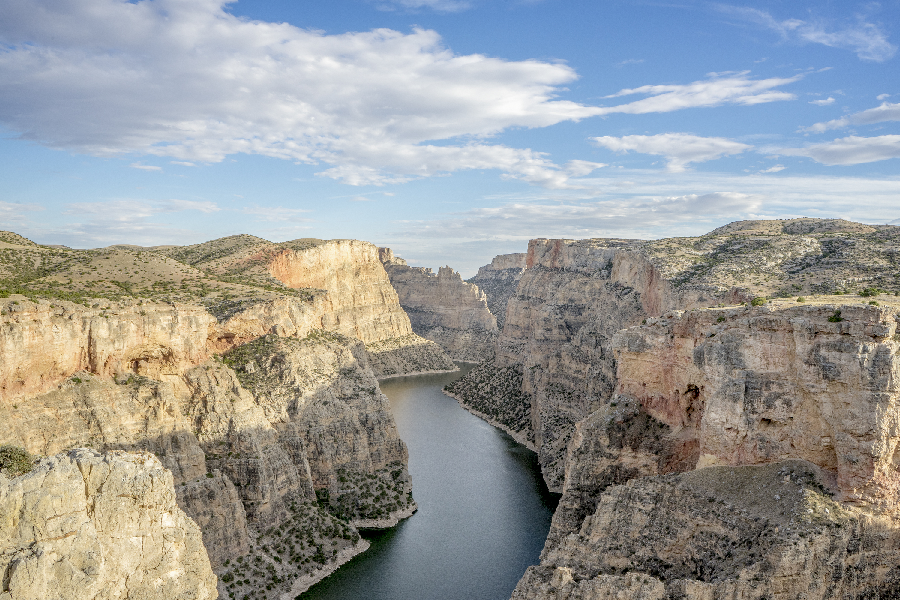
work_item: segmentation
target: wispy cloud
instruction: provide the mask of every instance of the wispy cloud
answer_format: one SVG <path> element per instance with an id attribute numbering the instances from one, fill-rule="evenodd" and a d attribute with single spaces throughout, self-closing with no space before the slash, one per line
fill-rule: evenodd
<path id="1" fill-rule="evenodd" d="M 471 3 L 463 0 L 388 0 L 386 1 L 378 2 L 376 6 L 381 10 L 414 9 L 412 10 L 425 8 L 434 10 L 440 12 L 457 12 L 471 8 Z"/>
<path id="2" fill-rule="evenodd" d="M 797 98 L 794 94 L 773 89 L 800 80 L 804 75 L 798 75 L 788 78 L 772 78 L 756 80 L 748 78 L 749 70 L 737 73 L 713 74 L 707 79 L 688 84 L 648 85 L 630 89 L 624 89 L 605 98 L 615 98 L 633 95 L 646 95 L 646 98 L 622 105 L 600 108 L 600 114 L 623 113 L 633 114 L 664 113 L 688 108 L 720 106 L 726 104 L 752 105 L 776 101 L 791 100 Z"/>
<path id="3" fill-rule="evenodd" d="M 720 11 L 740 18 L 745 21 L 759 25 L 778 33 L 782 38 L 811 43 L 854 51 L 860 59 L 869 61 L 882 62 L 892 58 L 896 53 L 897 47 L 889 42 L 886 35 L 879 26 L 865 21 L 860 16 L 854 24 L 829 30 L 827 24 L 796 19 L 777 20 L 769 13 L 759 9 L 726 5 L 716 5 Z"/>
<path id="4" fill-rule="evenodd" d="M 823 143 L 810 145 L 803 148 L 782 149 L 777 152 L 786 155 L 805 156 L 827 165 L 851 165 L 874 162 L 894 158 L 900 158 L 900 135 L 883 135 L 885 136 L 866 137 L 850 136 Z"/>
<path id="5" fill-rule="evenodd" d="M 614 64 L 615 67 L 619 68 L 624 67 L 630 65 L 645 63 L 645 59 L 627 59 Z"/>
<path id="6" fill-rule="evenodd" d="M 717 159 L 727 155 L 739 154 L 753 147 L 724 138 L 712 137 L 704 137 L 683 133 L 668 133 L 650 136 L 638 135 L 619 137 L 606 136 L 591 139 L 598 145 L 617 152 L 635 151 L 639 153 L 663 156 L 667 159 L 669 172 L 677 173 L 686 171 L 689 164 Z"/>
<path id="7" fill-rule="evenodd" d="M 833 97 L 829 97 L 825 99 L 813 100 L 808 103 L 820 106 L 827 106 L 832 104 L 836 101 Z"/>
<path id="8" fill-rule="evenodd" d="M 758 172 L 762 174 L 769 173 L 776 173 L 781 171 L 785 169 L 786 167 L 780 164 L 777 164 L 767 169 L 761 170 Z"/>
<path id="9" fill-rule="evenodd" d="M 153 165 L 146 165 L 136 162 L 129 165 L 132 168 L 149 171 L 162 171 L 162 167 L 157 166 Z"/>
<path id="10" fill-rule="evenodd" d="M 0 223 L 17 223 L 26 219 L 29 213 L 44 211 L 43 207 L 39 205 L 19 203 L 15 203 L 0 201 Z M 1 224 L 0 228 L 4 228 Z"/>
<path id="11" fill-rule="evenodd" d="M 284 207 L 280 206 L 268 207 L 255 205 L 240 209 L 242 213 L 257 216 L 257 221 L 268 222 L 288 222 L 303 223 L 313 221 L 309 217 L 304 216 L 313 211 L 307 209 L 303 209 Z"/>
<path id="12" fill-rule="evenodd" d="M 805 131 L 813 133 L 821 133 L 830 130 L 842 128 L 854 125 L 872 124 L 891 121 L 900 121 L 900 103 L 890 103 L 884 102 L 880 106 L 826 122 L 817 123 L 809 127 L 801 128 L 801 131 Z"/>

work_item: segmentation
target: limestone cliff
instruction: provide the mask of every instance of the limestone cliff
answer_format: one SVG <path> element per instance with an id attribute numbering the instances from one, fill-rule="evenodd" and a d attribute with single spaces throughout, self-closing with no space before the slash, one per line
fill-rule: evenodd
<path id="1" fill-rule="evenodd" d="M 490 264 L 480 267 L 476 275 L 466 281 L 478 286 L 485 294 L 489 310 L 496 317 L 498 328 L 502 330 L 505 320 L 507 306 L 511 298 L 515 296 L 518 283 L 526 268 L 526 253 L 515 253 L 495 256 Z"/>
<path id="2" fill-rule="evenodd" d="M 199 528 L 176 504 L 172 475 L 152 454 L 100 453 L 84 448 L 42 459 L 30 473 L 11 479 L 0 474 L 0 600 L 99 600 L 125 598 L 213 600 L 216 596 L 216 580 L 203 546 Z"/>
<path id="3" fill-rule="evenodd" d="M 302 240 L 278 245 L 245 235 L 189 247 L 158 249 L 115 248 L 96 251 L 52 251 L 14 239 L 14 252 L 32 252 L 22 260 L 0 261 L 0 265 L 41 264 L 39 272 L 15 272 L 14 295 L 0 290 L 0 440 L 45 456 L 78 446 L 153 452 L 172 474 L 180 507 L 201 526 L 204 544 L 220 578 L 219 589 L 224 598 L 261 587 L 293 597 L 366 548 L 355 527 L 390 527 L 415 510 L 403 446 L 375 376 L 456 368 L 437 345 L 414 334 L 373 247 L 365 242 Z M 86 297 L 96 289 L 90 278 L 93 272 L 122 277 L 143 266 L 152 280 L 119 281 L 120 296 Z M 81 277 L 78 293 L 59 290 L 57 279 Z M 179 277 L 176 287 L 162 277 Z"/>
<path id="4" fill-rule="evenodd" d="M 641 478 L 609 488 L 580 527 L 557 546 L 545 549 L 540 566 L 529 567 L 512 596 L 516 600 L 632 599 L 649 600 L 714 600 L 723 598 L 836 600 L 840 599 L 897 598 L 900 590 L 896 564 L 900 564 L 900 528 L 894 518 L 836 502 L 827 488 L 828 476 L 804 461 L 788 461 L 763 466 L 713 467 L 682 474 Z"/>
<path id="5" fill-rule="evenodd" d="M 576 425 L 568 450 L 564 489 L 539 566 L 529 570 L 513 598 L 616 598 L 620 594 L 659 599 L 736 597 L 887 598 L 899 591 L 894 565 L 900 564 L 900 523 L 894 514 L 900 477 L 894 456 L 899 446 L 896 407 L 900 394 L 900 303 L 885 297 L 871 304 L 837 297 L 818 297 L 805 301 L 772 301 L 762 306 L 674 311 L 614 334 L 610 345 L 616 359 L 616 390 L 608 402 Z"/>
<path id="6" fill-rule="evenodd" d="M 455 360 L 479 362 L 492 358 L 497 332 L 497 320 L 488 308 L 486 298 L 476 285 L 463 281 L 461 275 L 449 267 L 441 267 L 436 275 L 430 268 L 409 267 L 405 260 L 394 257 L 390 248 L 380 248 L 381 259 L 400 300 L 400 304 L 408 315 L 414 332 L 436 342 Z"/>
<path id="7" fill-rule="evenodd" d="M 566 470 L 566 449 L 578 423 L 610 400 L 616 387 L 616 360 L 610 344 L 615 332 L 671 310 L 745 303 L 757 296 L 786 296 L 875 288 L 900 290 L 896 276 L 900 246 L 900 227 L 876 227 L 831 220 L 799 219 L 785 221 L 735 223 L 698 238 L 674 238 L 652 241 L 624 240 L 532 240 L 528 247 L 527 267 L 507 308 L 506 321 L 498 340 L 495 367 L 502 370 L 518 364 L 523 374 L 522 390 L 527 396 L 530 424 L 518 432 L 535 440 L 546 482 L 552 489 L 561 490 Z M 496 398 L 498 412 L 510 412 L 508 398 Z"/>

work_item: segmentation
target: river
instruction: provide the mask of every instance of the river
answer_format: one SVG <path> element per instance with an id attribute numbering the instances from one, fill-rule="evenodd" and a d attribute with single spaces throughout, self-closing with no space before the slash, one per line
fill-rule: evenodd
<path id="1" fill-rule="evenodd" d="M 303 600 L 507 600 L 528 565 L 537 564 L 557 498 L 548 492 L 541 478 L 536 455 L 501 432 L 461 408 L 455 400 L 443 394 L 440 389 L 469 370 L 465 365 L 461 373 L 405 377 L 381 382 L 381 389 L 388 396 L 400 435 L 409 447 L 409 468 L 413 481 L 413 494 L 419 508 L 416 514 L 388 531 L 367 535 L 372 547 L 302 595 Z"/>

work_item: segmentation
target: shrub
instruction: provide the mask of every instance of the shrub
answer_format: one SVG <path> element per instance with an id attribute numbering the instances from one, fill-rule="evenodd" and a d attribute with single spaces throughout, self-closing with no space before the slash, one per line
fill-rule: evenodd
<path id="1" fill-rule="evenodd" d="M 878 306 L 880 305 L 877 301 L 873 300 L 869 301 L 870 306 L 871 305 Z"/>
<path id="2" fill-rule="evenodd" d="M 863 297 L 875 297 L 884 291 L 876 287 L 869 287 L 859 291 L 859 295 Z"/>
<path id="3" fill-rule="evenodd" d="M 717 319 L 716 323 L 721 323 L 727 320 L 726 319 L 724 316 L 719 316 Z"/>
<path id="4" fill-rule="evenodd" d="M 0 447 L 0 471 L 9 476 L 16 477 L 24 474 L 30 472 L 32 468 L 33 458 L 25 449 L 18 447 L 8 445 L 4 445 Z"/>
<path id="5" fill-rule="evenodd" d="M 796 302 L 803 303 L 801 302 L 805 302 L 805 297 L 801 296 L 798 296 L 796 300 Z"/>
<path id="6" fill-rule="evenodd" d="M 830 322 L 840 322 L 844 320 L 841 316 L 841 312 L 840 310 L 836 310 L 834 314 L 828 318 L 829 323 Z"/>
<path id="7" fill-rule="evenodd" d="M 752 299 L 751 304 L 753 306 L 760 306 L 765 304 L 766 302 L 766 298 L 764 297 L 756 297 Z"/>

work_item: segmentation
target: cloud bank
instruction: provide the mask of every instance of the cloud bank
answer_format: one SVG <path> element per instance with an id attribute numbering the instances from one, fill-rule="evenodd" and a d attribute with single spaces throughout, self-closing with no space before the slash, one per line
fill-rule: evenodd
<path id="1" fill-rule="evenodd" d="M 541 152 L 489 143 L 487 139 L 511 127 L 537 128 L 612 113 L 641 114 L 729 104 L 748 105 L 795 98 L 793 94 L 774 89 L 800 77 L 751 80 L 746 72 L 717 75 L 685 85 L 651 85 L 620 91 L 609 98 L 639 95 L 647 97 L 617 106 L 596 107 L 557 98 L 563 87 L 578 77 L 567 65 L 533 60 L 509 61 L 476 54 L 458 55 L 446 48 L 436 32 L 418 29 L 406 34 L 386 29 L 336 35 L 236 17 L 223 10 L 227 0 L 0 0 L 0 124 L 26 139 L 51 147 L 100 156 L 166 156 L 175 164 L 215 163 L 235 153 L 259 154 L 323 167 L 319 175 L 356 185 L 396 183 L 467 169 L 497 169 L 506 177 L 552 188 L 579 187 L 569 179 L 585 174 L 583 164 L 558 165 Z M 460 3 L 446 0 L 397 0 L 406 7 L 452 8 Z M 134 169 L 159 170 L 155 166 L 134 162 Z"/>
<path id="2" fill-rule="evenodd" d="M 900 121 L 900 103 L 893 103 L 883 102 L 880 106 L 834 120 L 814 124 L 800 130 L 815 133 L 821 133 L 830 130 L 848 127 L 852 125 L 859 125 L 872 124 L 891 121 Z"/>

